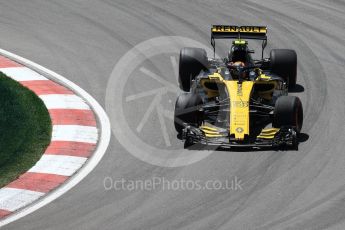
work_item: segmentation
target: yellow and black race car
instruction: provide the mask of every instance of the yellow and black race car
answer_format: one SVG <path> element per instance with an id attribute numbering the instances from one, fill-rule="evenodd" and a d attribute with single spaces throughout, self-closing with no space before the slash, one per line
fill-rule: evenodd
<path id="1" fill-rule="evenodd" d="M 185 141 L 185 148 L 197 143 L 231 148 L 236 146 L 245 147 L 287 147 L 298 148 L 298 135 L 301 131 L 303 120 L 303 110 L 300 98 L 293 96 L 288 96 L 288 89 L 296 86 L 297 64 L 297 56 L 295 50 L 283 49 L 273 49 L 270 53 L 270 58 L 263 58 L 263 52 L 267 42 L 267 28 L 262 26 L 238 26 L 216 25 L 211 28 L 211 43 L 215 52 L 215 39 L 234 39 L 227 58 L 222 59 L 208 58 L 205 50 L 198 48 L 183 48 L 180 53 L 179 68 L 179 81 L 180 87 L 183 91 L 176 100 L 174 121 L 176 130 L 181 138 Z M 255 51 L 248 49 L 248 41 L 243 39 L 257 39 L 262 40 L 262 56 L 260 60 L 253 60 L 251 54 Z"/>

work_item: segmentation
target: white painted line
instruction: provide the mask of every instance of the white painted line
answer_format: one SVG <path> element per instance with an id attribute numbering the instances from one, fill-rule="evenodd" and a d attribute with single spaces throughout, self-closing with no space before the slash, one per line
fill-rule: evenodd
<path id="1" fill-rule="evenodd" d="M 89 110 L 90 108 L 84 101 L 83 99 L 75 95 L 55 94 L 50 94 L 46 95 L 41 95 L 39 96 L 43 101 L 48 109 L 80 109 Z"/>
<path id="2" fill-rule="evenodd" d="M 12 67 L 8 68 L 0 68 L 1 73 L 2 72 L 11 78 L 17 81 L 22 81 L 41 80 L 48 80 L 48 79 L 34 71 L 26 67 Z"/>
<path id="3" fill-rule="evenodd" d="M 54 125 L 53 128 L 52 137 L 52 141 L 72 141 L 76 142 L 93 143 L 97 143 L 98 135 L 98 131 L 96 127 L 92 126 L 69 125 L 68 125 Z"/>
<path id="4" fill-rule="evenodd" d="M 10 188 L 5 188 L 7 187 L 0 189 L 0 209 L 1 209 L 13 212 L 29 204 L 44 195 L 44 193 L 27 190 L 22 189 Z"/>
<path id="5" fill-rule="evenodd" d="M 85 162 L 88 158 L 71 156 L 57 155 L 43 155 L 39 161 L 29 170 L 29 172 L 53 174 L 65 176 L 70 176 L 74 174 Z"/>
<path id="6" fill-rule="evenodd" d="M 97 147 L 94 153 L 91 157 L 80 170 L 65 183 L 56 189 L 32 204 L 5 218 L 0 220 L 0 227 L 19 219 L 33 212 L 55 200 L 74 187 L 94 169 L 102 158 L 106 151 L 110 141 L 111 133 L 110 124 L 109 119 L 104 110 L 94 98 L 81 88 L 69 80 L 58 74 L 52 71 L 29 60 L 24 58 L 2 49 L 0 49 L 0 54 L 32 69 L 47 77 L 52 80 L 57 82 L 73 90 L 77 94 L 87 101 L 95 113 L 99 122 L 100 135 Z"/>

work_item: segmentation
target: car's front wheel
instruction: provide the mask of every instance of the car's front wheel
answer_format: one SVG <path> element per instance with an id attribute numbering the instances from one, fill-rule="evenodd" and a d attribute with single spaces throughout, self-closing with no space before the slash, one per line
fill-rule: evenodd
<path id="1" fill-rule="evenodd" d="M 184 127 L 183 123 L 185 123 L 195 125 L 199 125 L 202 121 L 202 117 L 203 117 L 202 113 L 199 108 L 199 107 L 203 102 L 202 103 L 202 99 L 199 94 L 183 92 L 178 97 L 176 101 L 175 106 L 174 123 L 176 131 L 180 134 L 181 134 Z"/>
<path id="2" fill-rule="evenodd" d="M 302 128 L 303 122 L 303 109 L 302 104 L 299 98 L 294 96 L 282 96 L 277 99 L 277 100 L 275 104 L 274 112 L 273 127 L 278 128 L 282 127 L 283 126 L 289 126 L 294 127 L 297 132 L 300 132 Z"/>

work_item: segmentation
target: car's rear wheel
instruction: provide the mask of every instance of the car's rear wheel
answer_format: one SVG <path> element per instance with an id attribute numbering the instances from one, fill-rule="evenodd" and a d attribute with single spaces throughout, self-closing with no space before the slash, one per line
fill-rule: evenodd
<path id="1" fill-rule="evenodd" d="M 303 109 L 302 104 L 299 98 L 294 96 L 282 96 L 277 99 L 277 100 L 275 104 L 274 112 L 273 127 L 278 128 L 282 127 L 283 126 L 289 126 L 294 127 L 297 132 L 300 132 L 302 128 L 303 122 Z"/>
<path id="2" fill-rule="evenodd" d="M 272 49 L 270 53 L 270 67 L 272 72 L 282 77 L 287 82 L 288 82 L 289 89 L 293 88 L 296 86 L 297 78 L 297 55 L 295 51 L 294 50 L 286 49 Z"/>
<path id="3" fill-rule="evenodd" d="M 203 117 L 202 113 L 199 109 L 199 105 L 203 104 L 202 103 L 202 99 L 198 94 L 192 93 L 182 92 L 178 97 L 176 101 L 175 106 L 174 123 L 176 131 L 180 134 L 181 134 L 184 127 L 183 124 L 184 123 L 195 125 L 199 125 L 202 121 L 202 117 Z"/>
<path id="4" fill-rule="evenodd" d="M 205 50 L 200 48 L 194 48 L 186 47 L 182 49 L 181 49 L 180 53 L 179 68 L 179 82 L 180 88 L 184 91 L 189 92 L 190 90 L 191 84 L 191 80 L 195 79 L 195 78 L 202 70 L 205 71 L 207 70 L 208 62 L 207 54 Z"/>

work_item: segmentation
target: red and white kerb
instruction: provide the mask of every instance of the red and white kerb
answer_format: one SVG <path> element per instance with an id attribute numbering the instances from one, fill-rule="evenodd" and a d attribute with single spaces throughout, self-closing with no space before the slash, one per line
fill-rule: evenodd
<path id="1" fill-rule="evenodd" d="M 75 94 L 69 89 L 55 82 L 50 80 L 36 72 L 7 58 L 0 56 L 0 71 L 17 81 L 34 92 L 41 98 L 48 109 L 52 122 L 53 127 L 51 143 L 39 161 L 27 172 L 22 175 L 16 180 L 4 187 L 0 189 L 0 219 L 31 203 L 43 196 L 63 183 L 81 168 L 94 151 L 98 140 L 98 134 L 97 123 L 94 114 L 86 102 L 82 98 Z"/>

